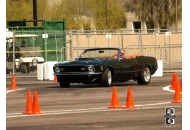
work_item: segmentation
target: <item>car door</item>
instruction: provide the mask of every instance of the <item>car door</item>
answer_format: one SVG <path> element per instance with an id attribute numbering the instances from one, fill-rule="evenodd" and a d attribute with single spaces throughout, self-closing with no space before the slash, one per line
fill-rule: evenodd
<path id="1" fill-rule="evenodd" d="M 134 59 L 120 59 L 119 62 L 119 73 L 121 80 L 130 79 L 134 77 L 136 72 L 138 71 L 135 69 L 137 65 L 138 67 L 138 62 L 136 58 L 132 58 Z"/>

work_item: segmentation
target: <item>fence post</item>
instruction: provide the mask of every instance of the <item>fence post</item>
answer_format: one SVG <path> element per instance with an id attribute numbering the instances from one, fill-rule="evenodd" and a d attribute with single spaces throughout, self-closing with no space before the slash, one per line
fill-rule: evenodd
<path id="1" fill-rule="evenodd" d="M 55 34 L 55 38 L 56 50 L 56 61 L 58 61 L 58 57 L 57 50 L 57 44 L 56 33 Z"/>
<path id="2" fill-rule="evenodd" d="M 123 31 L 121 31 L 121 43 L 123 49 Z"/>
<path id="3" fill-rule="evenodd" d="M 79 31 L 77 29 L 77 58 L 79 54 Z"/>
<path id="4" fill-rule="evenodd" d="M 73 59 L 72 46 L 72 32 L 71 30 L 69 34 L 70 40 L 70 59 L 72 60 Z"/>
<path id="5" fill-rule="evenodd" d="M 95 37 L 94 41 L 95 43 L 95 48 L 96 46 L 96 31 L 94 34 L 94 39 Z"/>
<path id="6" fill-rule="evenodd" d="M 142 38 L 141 31 L 139 28 L 138 38 L 139 36 L 139 46 L 140 54 L 143 54 L 142 42 Z"/>
<path id="7" fill-rule="evenodd" d="M 170 50 L 171 52 L 170 48 L 171 49 L 170 43 L 170 39 L 171 31 L 169 29 L 169 71 L 171 69 L 171 65 L 170 67 L 171 61 L 170 62 L 171 58 L 171 54 L 170 56 L 171 53 Z"/>
<path id="8" fill-rule="evenodd" d="M 13 51 L 12 49 L 13 53 L 13 72 L 12 72 L 14 76 L 15 74 L 15 30 L 13 30 Z"/>
<path id="9" fill-rule="evenodd" d="M 159 45 L 160 49 L 160 58 L 162 61 L 162 45 Z"/>
<path id="10" fill-rule="evenodd" d="M 108 33 L 108 47 L 110 47 L 110 37 L 111 35 L 109 31 L 108 31 L 107 35 Z"/>
<path id="11" fill-rule="evenodd" d="M 155 47 L 157 44 L 157 32 L 155 32 Z M 156 56 L 156 47 L 154 48 L 155 52 L 155 58 Z"/>

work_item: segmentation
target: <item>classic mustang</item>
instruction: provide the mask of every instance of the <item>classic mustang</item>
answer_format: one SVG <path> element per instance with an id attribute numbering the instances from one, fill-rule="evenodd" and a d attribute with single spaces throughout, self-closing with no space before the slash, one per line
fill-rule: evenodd
<path id="1" fill-rule="evenodd" d="M 53 67 L 54 75 L 58 76 L 57 77 L 57 80 L 60 84 L 61 87 L 69 87 L 71 82 L 72 83 L 85 83 L 83 84 L 97 83 L 101 86 L 110 86 L 114 82 L 125 82 L 131 80 L 137 81 L 137 83 L 141 85 L 146 85 L 150 83 L 151 77 L 156 71 L 158 67 L 156 58 L 154 57 L 137 55 L 133 56 L 128 56 L 124 59 L 119 56 L 121 49 L 119 48 L 90 48 L 92 49 L 88 49 L 84 50 L 82 54 L 77 58 L 73 61 L 63 62 L 56 63 Z M 117 55 L 116 57 L 114 56 Z"/>

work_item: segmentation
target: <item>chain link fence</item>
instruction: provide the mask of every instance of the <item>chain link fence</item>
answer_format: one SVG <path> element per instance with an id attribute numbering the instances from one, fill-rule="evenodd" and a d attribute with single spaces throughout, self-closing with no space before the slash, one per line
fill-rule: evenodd
<path id="1" fill-rule="evenodd" d="M 29 76 L 31 72 L 36 72 L 36 65 L 42 63 L 50 61 L 57 61 L 55 62 L 64 61 L 68 61 L 73 60 L 79 56 L 85 48 L 104 47 L 117 47 L 125 49 L 127 54 L 139 54 L 147 56 L 151 56 L 155 57 L 159 60 L 163 60 L 164 66 L 164 71 L 171 71 L 182 70 L 182 30 L 180 29 L 178 30 L 163 30 L 159 32 L 144 30 L 135 31 L 136 33 L 131 32 L 135 32 L 131 30 L 120 30 L 114 31 L 101 30 L 91 31 L 80 31 L 76 30 L 62 31 L 16 31 L 14 32 L 12 37 L 7 37 L 6 48 L 6 52 L 7 74 L 15 73 L 16 74 L 20 74 L 27 73 Z M 22 47 L 20 43 L 25 40 L 27 47 Z M 151 33 L 145 33 L 149 31 Z"/>

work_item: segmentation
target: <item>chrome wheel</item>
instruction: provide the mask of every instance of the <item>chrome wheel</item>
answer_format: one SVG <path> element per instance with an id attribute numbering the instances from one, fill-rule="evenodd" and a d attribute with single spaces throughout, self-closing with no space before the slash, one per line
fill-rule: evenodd
<path id="1" fill-rule="evenodd" d="M 108 84 L 111 84 L 112 80 L 112 75 L 110 70 L 108 73 Z"/>
<path id="2" fill-rule="evenodd" d="M 101 78 L 100 86 L 103 86 L 110 87 L 112 82 L 112 74 L 110 68 L 107 68 L 102 75 Z"/>
<path id="3" fill-rule="evenodd" d="M 145 66 L 142 70 L 141 73 L 137 79 L 137 83 L 141 85 L 145 85 L 149 84 L 149 83 L 151 79 L 151 74 L 150 67 L 149 66 Z"/>
<path id="4" fill-rule="evenodd" d="M 145 68 L 143 73 L 144 77 L 144 79 L 146 82 L 150 81 L 151 76 L 149 68 Z"/>

